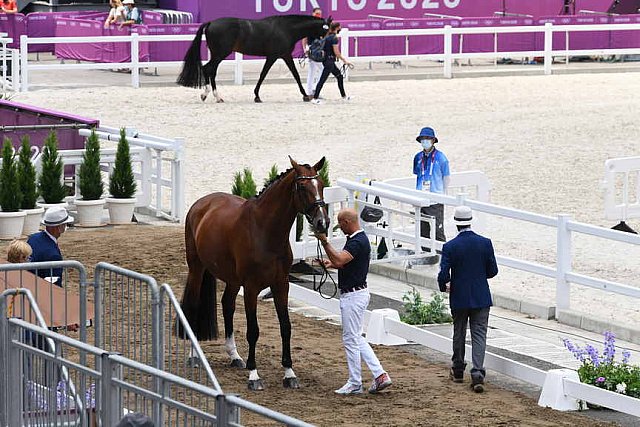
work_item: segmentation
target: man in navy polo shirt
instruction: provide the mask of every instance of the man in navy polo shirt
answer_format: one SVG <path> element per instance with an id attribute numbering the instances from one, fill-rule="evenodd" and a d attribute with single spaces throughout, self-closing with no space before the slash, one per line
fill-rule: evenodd
<path id="1" fill-rule="evenodd" d="M 346 352 L 349 375 L 348 382 L 334 393 L 344 395 L 359 394 L 363 393 L 361 371 L 361 358 L 372 372 L 374 380 L 369 389 L 369 393 L 376 393 L 390 386 L 392 382 L 389 376 L 384 370 L 371 347 L 363 337 L 363 324 L 365 311 L 369 303 L 370 295 L 367 286 L 367 278 L 371 248 L 368 238 L 360 227 L 357 212 L 353 209 L 342 209 L 338 215 L 338 222 L 341 229 L 347 238 L 344 248 L 339 253 L 328 241 L 325 234 L 316 234 L 324 248 L 329 260 L 322 260 L 326 268 L 338 268 L 338 285 L 340 292 L 340 303 L 343 334 L 343 342 Z"/>
<path id="2" fill-rule="evenodd" d="M 64 260 L 58 245 L 58 240 L 65 231 L 68 223 L 73 223 L 73 218 L 69 216 L 67 210 L 63 207 L 55 206 L 48 209 L 43 216 L 42 224 L 45 226 L 45 230 L 33 234 L 28 238 L 27 242 L 31 247 L 33 251 L 29 261 L 33 262 L 60 261 Z M 62 268 L 55 268 L 53 269 L 40 269 L 35 272 L 41 278 L 50 278 L 49 280 L 57 286 L 62 286 Z"/>

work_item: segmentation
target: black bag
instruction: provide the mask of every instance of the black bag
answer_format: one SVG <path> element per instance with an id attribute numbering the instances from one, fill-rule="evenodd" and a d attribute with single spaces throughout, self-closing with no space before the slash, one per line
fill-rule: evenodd
<path id="1" fill-rule="evenodd" d="M 325 58 L 325 53 L 324 49 L 326 38 L 318 38 L 313 41 L 309 46 L 309 58 L 316 62 L 323 62 Z"/>
<path id="2" fill-rule="evenodd" d="M 383 216 L 384 212 L 380 209 L 369 206 L 365 206 L 362 211 L 360 215 L 361 219 L 366 222 L 377 223 Z M 374 204 L 381 204 L 380 200 L 377 195 L 374 200 Z"/>

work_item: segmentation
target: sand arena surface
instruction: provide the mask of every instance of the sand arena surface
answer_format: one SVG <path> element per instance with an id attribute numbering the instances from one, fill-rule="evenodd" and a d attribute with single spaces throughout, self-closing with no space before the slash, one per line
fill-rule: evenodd
<path id="1" fill-rule="evenodd" d="M 260 94 L 265 104 L 253 104 L 253 87 L 223 85 L 219 89 L 227 103 L 215 104 L 211 98 L 202 104 L 198 90 L 176 87 L 135 89 L 123 87 L 40 90 L 16 96 L 16 101 L 100 119 L 106 126 L 133 126 L 142 132 L 186 139 L 186 205 L 209 192 L 230 190 L 233 173 L 250 166 L 259 184 L 275 162 L 281 170 L 289 166 L 287 155 L 292 155 L 298 162 L 313 163 L 325 155 L 330 162 L 330 176 L 352 178 L 358 172 L 366 172 L 378 179 L 411 175 L 412 157 L 420 148 L 414 139 L 422 126 L 434 126 L 441 142 L 438 147 L 450 158 L 452 171 L 479 170 L 487 174 L 492 184 L 492 202 L 552 216 L 561 212 L 595 225 L 612 226 L 613 222 L 604 220 L 601 183 L 607 158 L 639 156 L 640 128 L 640 73 L 623 73 L 433 80 L 413 80 L 346 83 L 347 92 L 355 98 L 349 103 L 340 102 L 335 80 L 330 79 L 323 92 L 326 102 L 319 106 L 303 103 L 294 84 L 264 84 Z M 640 250 L 630 251 L 627 245 L 603 245 L 602 239 L 574 238 L 575 267 L 580 271 L 640 286 L 636 264 Z M 555 261 L 555 231 L 497 218 L 490 221 L 486 234 L 494 240 L 498 253 L 546 263 Z M 623 323 L 640 323 L 640 310 L 636 301 L 576 287 L 572 295 L 572 307 Z M 556 285 L 551 281 L 504 269 L 491 285 L 503 293 L 549 302 L 553 301 Z M 630 225 L 640 230 L 640 220 L 631 220 Z"/>

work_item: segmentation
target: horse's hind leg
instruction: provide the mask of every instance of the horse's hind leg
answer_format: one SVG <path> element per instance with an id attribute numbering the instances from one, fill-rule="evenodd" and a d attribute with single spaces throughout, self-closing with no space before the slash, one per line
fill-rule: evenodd
<path id="1" fill-rule="evenodd" d="M 311 100 L 311 96 L 307 95 L 302 85 L 300 77 L 295 65 L 294 61 L 291 55 L 283 57 L 283 59 L 290 71 L 293 75 L 295 80 L 298 85 L 300 91 L 303 96 L 303 101 L 307 102 Z"/>
<path id="2" fill-rule="evenodd" d="M 210 91 L 213 91 L 213 94 L 216 99 L 216 102 L 221 103 L 225 101 L 219 96 L 216 85 L 215 80 L 217 74 L 217 70 L 220 63 L 223 59 L 213 59 L 204 66 L 204 74 L 208 82 L 209 83 L 205 85 L 203 93 L 201 95 L 201 99 L 204 103 Z"/>
<path id="3" fill-rule="evenodd" d="M 262 102 L 259 96 L 259 92 L 261 85 L 266 77 L 270 69 L 273 65 L 277 59 L 277 57 L 267 57 L 259 78 L 258 82 L 254 90 L 255 97 L 254 100 L 257 104 Z"/>
<path id="4" fill-rule="evenodd" d="M 222 304 L 225 329 L 225 350 L 231 359 L 231 367 L 245 368 L 246 366 L 244 362 L 238 353 L 234 337 L 233 321 L 236 305 L 236 298 L 240 286 L 227 283 L 222 298 Z"/>
<path id="5" fill-rule="evenodd" d="M 295 389 L 299 388 L 299 382 L 292 368 L 292 363 L 290 342 L 291 336 L 291 326 L 288 308 L 288 282 L 276 288 L 273 288 L 274 302 L 280 325 L 280 329 L 282 344 L 282 365 L 285 370 L 283 384 L 284 388 L 291 388 Z"/>

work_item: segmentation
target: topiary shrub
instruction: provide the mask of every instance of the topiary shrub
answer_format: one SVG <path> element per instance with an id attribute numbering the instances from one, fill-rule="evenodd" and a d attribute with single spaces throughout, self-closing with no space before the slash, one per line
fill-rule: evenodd
<path id="1" fill-rule="evenodd" d="M 2 152 L 2 168 L 0 171 L 0 206 L 3 212 L 18 212 L 21 206 L 22 195 L 19 187 L 17 165 L 14 159 L 14 150 L 10 139 L 5 137 Z"/>
<path id="2" fill-rule="evenodd" d="M 19 152 L 18 167 L 18 179 L 20 191 L 22 195 L 21 209 L 35 209 L 38 195 L 36 172 L 35 168 L 31 160 L 31 149 L 29 137 L 25 135 L 21 141 L 21 147 Z"/>
<path id="3" fill-rule="evenodd" d="M 134 175 L 132 169 L 129 145 L 124 128 L 120 129 L 120 137 L 117 148 L 114 168 L 110 176 L 109 191 L 113 198 L 132 198 L 135 196 L 137 187 Z"/>
<path id="4" fill-rule="evenodd" d="M 269 171 L 267 176 L 264 181 L 264 186 L 265 188 L 271 184 L 279 175 L 279 173 L 278 168 L 276 164 L 273 164 Z"/>
<path id="5" fill-rule="evenodd" d="M 58 154 L 58 142 L 56 133 L 52 131 L 46 138 L 42 152 L 42 170 L 38 182 L 39 191 L 46 204 L 51 204 L 62 203 L 67 192 L 62 182 L 63 166 L 62 160 Z"/>
<path id="6" fill-rule="evenodd" d="M 243 172 L 236 172 L 234 175 L 234 180 L 231 192 L 235 195 L 248 199 L 257 195 L 257 189 L 255 181 L 253 178 L 251 170 L 248 168 L 244 168 Z"/>
<path id="7" fill-rule="evenodd" d="M 403 322 L 413 325 L 439 323 L 448 323 L 452 321 L 452 317 L 448 312 L 444 302 L 444 298 L 440 293 L 432 292 L 432 300 L 427 303 L 423 302 L 421 295 L 414 287 L 412 290 L 406 293 L 402 298 L 404 302 L 404 312 L 400 317 Z"/>
<path id="8" fill-rule="evenodd" d="M 98 200 L 102 197 L 104 189 L 104 185 L 100 168 L 100 143 L 94 128 L 86 141 L 85 152 L 83 155 L 83 161 L 79 169 L 79 190 L 84 201 Z"/>

